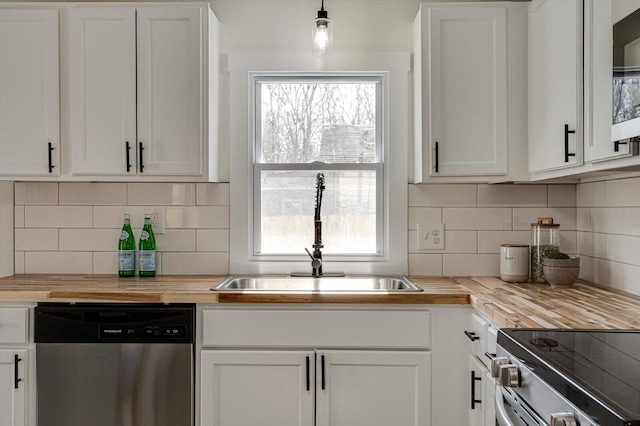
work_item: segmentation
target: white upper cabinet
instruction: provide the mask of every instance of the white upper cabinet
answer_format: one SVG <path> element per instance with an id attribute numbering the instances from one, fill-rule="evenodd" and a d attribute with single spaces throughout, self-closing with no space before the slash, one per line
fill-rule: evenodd
<path id="1" fill-rule="evenodd" d="M 529 168 L 532 173 L 543 171 L 576 166 L 582 163 L 582 110 L 581 106 L 582 64 L 582 0 L 533 0 L 530 5 L 529 19 Z"/>
<path id="2" fill-rule="evenodd" d="M 60 136 L 58 14 L 57 10 L 7 10 L 0 10 L 0 176 L 58 176 L 60 172 Z"/>
<path id="3" fill-rule="evenodd" d="M 136 9 L 93 9 L 71 9 L 70 14 L 70 115 L 71 162 L 73 174 L 83 175 L 123 175 L 136 174 Z"/>
<path id="4" fill-rule="evenodd" d="M 210 111 L 218 112 L 211 104 L 218 101 L 211 95 L 208 84 L 217 85 L 215 69 L 209 70 L 208 33 L 215 17 L 207 15 L 208 7 L 171 7 L 159 6 L 122 9 L 100 8 L 72 9 L 70 21 L 71 125 L 71 170 L 74 175 L 138 176 L 206 177 L 210 136 L 210 126 L 216 126 L 215 119 L 210 121 Z M 211 73 L 211 82 L 206 78 Z"/>
<path id="5" fill-rule="evenodd" d="M 436 181 L 489 181 L 512 180 L 511 171 L 521 169 L 526 160 L 526 102 L 519 90 L 526 87 L 526 54 L 521 53 L 526 47 L 526 7 L 507 3 L 449 4 L 435 4 L 423 3 L 414 22 L 414 42 L 415 182 Z"/>

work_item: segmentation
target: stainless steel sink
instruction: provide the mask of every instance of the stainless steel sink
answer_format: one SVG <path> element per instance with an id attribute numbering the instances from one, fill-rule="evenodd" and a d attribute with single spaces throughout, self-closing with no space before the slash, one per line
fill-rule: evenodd
<path id="1" fill-rule="evenodd" d="M 333 292 L 419 292 L 423 290 L 404 276 L 368 276 L 356 275 L 340 277 L 323 277 L 319 278 L 309 277 L 295 277 L 284 275 L 262 275 L 260 276 L 232 276 L 213 288 L 214 291 L 239 292 L 310 292 L 314 293 Z"/>

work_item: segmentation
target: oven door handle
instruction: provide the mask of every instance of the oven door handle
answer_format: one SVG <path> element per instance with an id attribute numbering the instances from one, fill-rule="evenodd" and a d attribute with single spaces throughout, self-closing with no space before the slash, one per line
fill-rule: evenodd
<path id="1" fill-rule="evenodd" d="M 513 422 L 509 418 L 504 405 L 504 397 L 502 392 L 500 386 L 496 386 L 495 395 L 495 411 L 497 424 L 500 426 L 515 426 Z"/>

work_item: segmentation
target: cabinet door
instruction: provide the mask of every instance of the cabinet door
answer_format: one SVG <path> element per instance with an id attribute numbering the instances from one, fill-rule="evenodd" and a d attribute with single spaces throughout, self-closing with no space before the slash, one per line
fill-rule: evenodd
<path id="1" fill-rule="evenodd" d="M 59 83 L 58 10 L 0 10 L 0 175 L 29 176 L 59 176 L 59 143 L 60 139 L 59 120 Z M 50 171 L 49 163 L 54 167 Z"/>
<path id="2" fill-rule="evenodd" d="M 339 426 L 343 425 L 356 426 L 430 426 L 431 413 L 430 404 L 431 353 L 427 352 L 403 352 L 391 351 L 387 352 L 365 351 L 319 351 L 317 355 L 316 372 L 316 392 L 317 426 Z"/>
<path id="3" fill-rule="evenodd" d="M 487 368 L 472 354 L 469 359 L 469 368 L 470 372 L 468 401 L 469 417 L 469 426 L 484 426 L 486 406 L 492 404 L 494 400 L 489 400 L 485 398 L 484 390 Z M 491 423 L 487 426 L 493 426 Z"/>
<path id="4" fill-rule="evenodd" d="M 22 426 L 26 425 L 26 414 L 27 410 L 26 403 L 26 391 L 27 381 L 25 377 L 27 358 L 27 349 L 0 349 L 0 426 Z M 19 382 L 16 379 L 16 371 L 18 375 Z"/>
<path id="5" fill-rule="evenodd" d="M 203 121 L 203 101 L 204 97 L 202 11 L 199 7 L 174 8 L 168 7 L 139 8 L 137 16 L 138 66 L 138 173 L 150 175 L 201 175 L 203 171 L 204 142 Z"/>
<path id="6" fill-rule="evenodd" d="M 533 172 L 563 168 L 582 164 L 582 123 L 581 116 L 582 56 L 581 34 L 582 26 L 582 0 L 535 0 L 530 4 L 529 25 L 530 34 L 529 60 L 529 170 Z"/>
<path id="7" fill-rule="evenodd" d="M 429 11 L 429 42 L 430 74 L 429 91 L 431 111 L 429 136 L 433 155 L 432 176 L 489 175 L 508 174 L 507 157 L 507 9 L 503 7 L 479 7 L 469 6 L 462 8 L 436 8 Z"/>
<path id="8" fill-rule="evenodd" d="M 70 62 L 71 166 L 72 174 L 81 175 L 123 175 L 136 174 L 136 56 L 135 9 L 79 9 L 71 8 L 70 13 Z"/>
<path id="9" fill-rule="evenodd" d="M 283 351 L 226 351 L 204 350 L 201 359 L 201 380 L 200 405 L 202 426 L 227 426 L 250 425 L 273 426 L 314 426 L 313 352 Z"/>

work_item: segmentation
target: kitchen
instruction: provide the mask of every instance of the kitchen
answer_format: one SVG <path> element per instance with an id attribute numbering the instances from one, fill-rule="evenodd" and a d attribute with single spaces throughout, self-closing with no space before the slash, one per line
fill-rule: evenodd
<path id="1" fill-rule="evenodd" d="M 581 256 L 581 279 L 639 295 L 640 258 L 634 252 L 640 234 L 636 216 L 640 201 L 637 177 L 632 170 L 624 173 L 600 172 L 607 162 L 591 163 L 578 173 L 593 172 L 579 181 L 570 175 L 561 183 L 540 183 L 487 185 L 487 177 L 439 178 L 415 179 L 416 173 L 412 104 L 414 92 L 410 53 L 414 51 L 414 21 L 419 3 L 411 1 L 339 1 L 324 4 L 335 24 L 334 54 L 323 60 L 310 56 L 310 25 L 318 10 L 316 2 L 256 1 L 213 1 L 210 6 L 220 22 L 221 88 L 218 183 L 183 180 L 179 182 L 141 182 L 139 178 L 96 182 L 62 179 L 41 179 L 0 182 L 2 204 L 0 230 L 2 275 L 23 274 L 113 274 L 116 256 L 114 237 L 120 230 L 122 214 L 130 211 L 137 237 L 146 208 L 163 208 L 165 233 L 158 235 L 159 275 L 226 275 L 230 273 L 268 273 L 310 269 L 306 255 L 293 262 L 248 262 L 247 200 L 244 184 L 249 172 L 248 153 L 247 114 L 247 70 L 266 71 L 352 71 L 375 69 L 390 71 L 390 138 L 393 142 L 393 155 L 389 159 L 394 187 L 408 187 L 408 191 L 393 191 L 390 242 L 393 254 L 388 262 L 360 262 L 355 266 L 327 260 L 326 266 L 351 273 L 406 274 L 413 276 L 499 276 L 499 247 L 502 242 L 529 244 L 529 225 L 539 217 L 553 217 L 561 226 L 561 250 Z M 441 250 L 418 250 L 418 223 L 445 223 L 445 248 Z M 526 126 L 519 125 L 519 135 L 510 136 L 510 155 L 520 153 L 522 157 L 509 165 L 526 172 Z M 526 77 L 523 73 L 515 92 L 516 112 L 526 119 Z M 526 39 L 520 39 L 522 55 L 526 55 Z"/>

